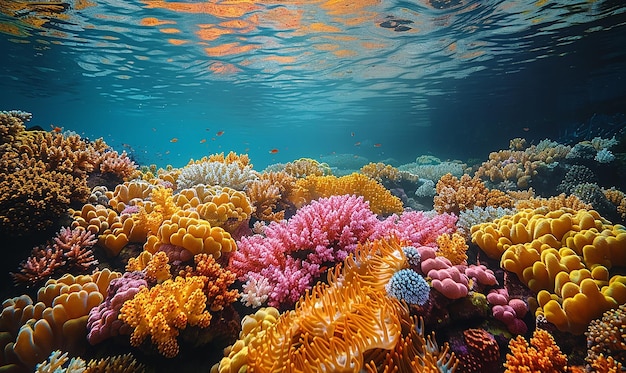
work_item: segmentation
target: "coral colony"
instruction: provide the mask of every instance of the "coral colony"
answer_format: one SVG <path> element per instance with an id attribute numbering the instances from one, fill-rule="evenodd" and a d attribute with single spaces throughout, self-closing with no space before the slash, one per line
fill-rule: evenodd
<path id="1" fill-rule="evenodd" d="M 260 372 L 523 372 L 620 372 L 625 361 L 626 279 L 626 197 L 609 175 L 625 172 L 623 146 L 617 139 L 595 138 L 569 145 L 546 140 L 529 147 L 523 139 L 512 139 L 509 149 L 491 153 L 486 161 L 472 166 L 425 157 L 399 167 L 375 162 L 342 175 L 310 158 L 256 170 L 246 154 L 213 154 L 179 167 L 140 166 L 99 140 L 89 141 L 69 132 L 25 130 L 28 112 L 0 112 L 0 214 L 0 232 L 14 241 L 44 232 L 39 244 L 20 251 L 21 263 L 11 271 L 15 296 L 5 300 L 0 318 L 2 372 L 149 372 L 153 371 Z"/>

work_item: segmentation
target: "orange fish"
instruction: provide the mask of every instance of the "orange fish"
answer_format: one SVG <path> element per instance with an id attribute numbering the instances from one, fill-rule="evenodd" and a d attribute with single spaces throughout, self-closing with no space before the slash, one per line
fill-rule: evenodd
<path id="1" fill-rule="evenodd" d="M 376 143 L 375 142 L 374 147 L 381 147 L 382 144 L 380 143 Z"/>
<path id="2" fill-rule="evenodd" d="M 360 146 L 361 144 L 361 142 L 357 142 L 353 145 L 356 146 Z"/>
<path id="3" fill-rule="evenodd" d="M 170 140 L 171 143 L 175 143 L 178 142 L 178 139 L 175 137 L 171 139 Z"/>
<path id="4" fill-rule="evenodd" d="M 58 133 L 62 132 L 64 128 L 56 126 L 52 124 L 50 126 L 53 132 Z"/>
<path id="5" fill-rule="evenodd" d="M 224 131 L 218 131 L 216 134 L 216 136 L 222 136 L 224 133 Z"/>
<path id="6" fill-rule="evenodd" d="M 271 154 L 275 154 L 279 152 L 279 150 L 275 148 L 273 149 L 272 149 L 268 152 Z"/>
<path id="7" fill-rule="evenodd" d="M 203 139 L 201 140 L 200 141 L 201 144 L 206 142 L 206 139 Z"/>

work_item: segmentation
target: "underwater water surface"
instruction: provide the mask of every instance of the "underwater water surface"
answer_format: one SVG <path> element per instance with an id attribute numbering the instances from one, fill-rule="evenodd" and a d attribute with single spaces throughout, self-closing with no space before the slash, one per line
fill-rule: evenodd
<path id="1" fill-rule="evenodd" d="M 76 1 L 3 1 L 0 10 L 0 41 L 4 59 L 0 69 L 1 98 L 4 110 L 18 109 L 34 113 L 33 125 L 62 127 L 92 138 L 102 137 L 118 150 L 124 148 L 143 164 L 182 166 L 189 160 L 218 151 L 247 152 L 258 166 L 305 157 L 351 154 L 373 160 L 413 161 L 417 151 L 447 158 L 485 157 L 487 150 L 500 149 L 512 137 L 524 136 L 530 139 L 557 138 L 568 128 L 589 122 L 593 115 L 621 112 L 626 92 L 623 84 L 626 40 L 624 6 L 618 1 L 494 1 L 437 0 L 423 1 L 239 1 Z"/>

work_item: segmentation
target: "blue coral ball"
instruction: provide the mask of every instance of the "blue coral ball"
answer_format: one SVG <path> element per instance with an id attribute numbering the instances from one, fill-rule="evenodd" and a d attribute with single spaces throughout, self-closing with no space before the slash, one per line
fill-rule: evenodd
<path id="1" fill-rule="evenodd" d="M 422 305 L 426 303 L 429 297 L 430 287 L 424 278 L 417 272 L 411 269 L 403 269 L 395 272 L 386 286 L 386 290 L 388 295 L 404 301 L 409 304 L 413 304 Z"/>
<path id="2" fill-rule="evenodd" d="M 418 249 L 413 246 L 403 246 L 402 249 L 407 259 L 409 265 L 414 268 L 419 268 L 421 261 L 421 256 L 418 250 Z"/>

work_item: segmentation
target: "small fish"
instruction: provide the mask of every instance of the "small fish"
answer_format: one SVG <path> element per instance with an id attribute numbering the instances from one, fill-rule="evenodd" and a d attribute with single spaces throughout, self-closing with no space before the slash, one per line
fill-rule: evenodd
<path id="1" fill-rule="evenodd" d="M 354 137 L 355 135 L 355 133 L 353 132 L 351 132 L 351 137 Z"/>
<path id="2" fill-rule="evenodd" d="M 380 143 L 376 143 L 375 142 L 374 147 L 381 147 L 382 144 Z"/>
<path id="3" fill-rule="evenodd" d="M 524 126 L 523 131 L 527 132 L 531 129 L 529 127 L 525 127 Z"/>
<path id="4" fill-rule="evenodd" d="M 206 139 L 203 139 L 201 140 L 200 141 L 201 144 L 206 143 Z"/>
<path id="5" fill-rule="evenodd" d="M 216 136 L 222 136 L 224 133 L 224 131 L 218 131 L 216 134 Z"/>
<path id="6" fill-rule="evenodd" d="M 210 131 L 210 128 L 205 128 L 205 129 L 207 132 Z"/>
<path id="7" fill-rule="evenodd" d="M 275 154 L 279 152 L 279 150 L 275 148 L 273 149 L 272 149 L 268 152 L 271 154 Z"/>
<path id="8" fill-rule="evenodd" d="M 62 132 L 63 130 L 63 128 L 58 126 L 56 126 L 52 124 L 50 126 L 53 132 L 58 133 Z"/>
<path id="9" fill-rule="evenodd" d="M 171 143 L 175 143 L 178 142 L 178 139 L 175 137 L 171 139 L 170 140 Z"/>
<path id="10" fill-rule="evenodd" d="M 361 144 L 361 142 L 357 142 L 353 145 L 356 146 L 360 146 Z"/>
<path id="11" fill-rule="evenodd" d="M 152 127 L 152 131 L 155 132 L 158 130 L 154 127 Z"/>

